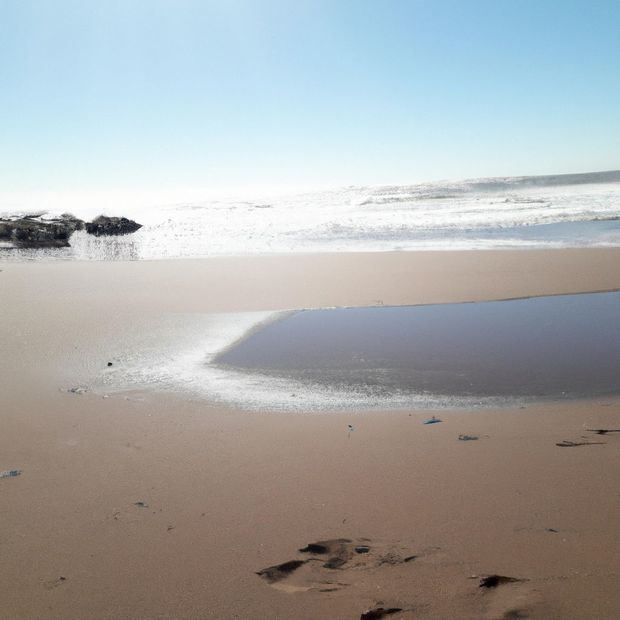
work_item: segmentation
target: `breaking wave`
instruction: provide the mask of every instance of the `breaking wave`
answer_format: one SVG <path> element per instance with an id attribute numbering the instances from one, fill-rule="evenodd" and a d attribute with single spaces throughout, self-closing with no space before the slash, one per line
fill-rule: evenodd
<path id="1" fill-rule="evenodd" d="M 220 198 L 171 204 L 112 202 L 104 210 L 111 214 L 121 214 L 141 222 L 145 226 L 132 236 L 113 238 L 94 238 L 81 231 L 73 235 L 70 248 L 47 250 L 0 249 L 0 260 L 74 259 L 127 260 L 277 253 L 410 250 L 423 249 L 468 249 L 537 247 L 620 246 L 620 171 L 594 173 L 529 177 L 510 177 L 379 187 L 356 186 L 303 193 Z M 92 217 L 92 209 L 77 206 L 75 215 L 85 218 Z M 49 213 L 67 211 L 67 204 L 58 204 Z"/>

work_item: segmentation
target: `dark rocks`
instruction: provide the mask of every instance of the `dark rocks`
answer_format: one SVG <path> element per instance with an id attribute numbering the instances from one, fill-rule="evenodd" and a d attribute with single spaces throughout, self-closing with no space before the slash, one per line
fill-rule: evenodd
<path id="1" fill-rule="evenodd" d="M 11 221 L 4 220 L 0 220 L 0 240 L 6 241 L 11 239 L 12 232 L 13 226 Z"/>
<path id="2" fill-rule="evenodd" d="M 47 217 L 42 213 L 35 213 L 7 219 L 0 219 L 0 241 L 9 242 L 12 246 L 29 248 L 70 247 L 69 239 L 74 232 L 86 229 L 88 233 L 98 236 L 107 235 L 122 235 L 132 233 L 139 229 L 141 225 L 132 220 L 122 217 L 114 217 L 100 216 L 88 224 L 68 212 L 54 218 Z"/>
<path id="3" fill-rule="evenodd" d="M 88 233 L 96 236 L 111 235 L 123 235 L 133 233 L 143 226 L 132 220 L 122 217 L 110 217 L 101 215 L 89 223 L 84 224 Z"/>
<path id="4" fill-rule="evenodd" d="M 85 222 L 82 220 L 69 213 L 64 213 L 60 216 L 59 220 L 64 223 L 67 227 L 72 229 L 72 231 L 83 230 L 85 226 Z"/>
<path id="5" fill-rule="evenodd" d="M 38 216 L 26 216 L 21 218 L 8 220 L 0 220 L 0 239 L 7 241 L 19 247 L 68 247 L 71 234 L 76 230 L 82 229 L 84 225 L 82 221 L 69 214 L 63 214 L 60 218 L 52 219 L 42 219 Z"/>

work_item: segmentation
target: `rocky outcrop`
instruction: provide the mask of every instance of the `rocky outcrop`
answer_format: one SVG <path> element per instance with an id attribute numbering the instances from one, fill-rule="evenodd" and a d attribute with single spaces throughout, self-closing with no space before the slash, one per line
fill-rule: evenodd
<path id="1" fill-rule="evenodd" d="M 83 230 L 85 226 L 85 222 L 82 220 L 69 213 L 64 213 L 60 216 L 59 220 L 65 224 L 74 231 L 79 230 Z"/>
<path id="2" fill-rule="evenodd" d="M 122 217 L 109 217 L 101 215 L 91 222 L 84 224 L 88 233 L 96 236 L 111 235 L 123 235 L 133 233 L 143 226 L 132 220 Z"/>
<path id="3" fill-rule="evenodd" d="M 71 234 L 75 231 L 83 229 L 84 225 L 83 221 L 70 214 L 64 214 L 58 218 L 52 219 L 41 219 L 40 215 L 25 216 L 20 218 L 7 220 L 0 220 L 0 240 L 7 241 L 19 247 L 68 247 Z"/>
<path id="4" fill-rule="evenodd" d="M 8 219 L 0 219 L 0 241 L 7 242 L 16 247 L 70 247 L 69 239 L 74 232 L 85 229 L 90 234 L 98 236 L 109 235 L 123 235 L 135 232 L 142 226 L 132 220 L 122 217 L 114 217 L 100 216 L 88 224 L 68 212 L 58 217 L 46 219 L 41 213 Z"/>

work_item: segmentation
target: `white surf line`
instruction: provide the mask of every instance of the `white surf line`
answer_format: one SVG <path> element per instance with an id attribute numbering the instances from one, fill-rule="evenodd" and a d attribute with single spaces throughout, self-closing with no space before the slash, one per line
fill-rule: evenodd
<path id="1" fill-rule="evenodd" d="M 177 339 L 171 336 L 168 342 L 158 338 L 156 349 L 148 344 L 137 347 L 130 360 L 117 366 L 104 379 L 106 393 L 119 393 L 143 389 L 183 393 L 189 396 L 250 411 L 269 411 L 310 412 L 422 409 L 457 409 L 477 407 L 500 407 L 508 404 L 505 399 L 494 397 L 459 397 L 436 394 L 417 393 L 395 389 L 387 393 L 378 389 L 338 385 L 327 385 L 227 366 L 216 364 L 218 355 L 235 346 L 267 325 L 302 310 L 272 311 L 193 315 L 190 320 L 181 318 L 183 337 Z M 199 339 L 194 340 L 197 331 L 201 334 Z"/>

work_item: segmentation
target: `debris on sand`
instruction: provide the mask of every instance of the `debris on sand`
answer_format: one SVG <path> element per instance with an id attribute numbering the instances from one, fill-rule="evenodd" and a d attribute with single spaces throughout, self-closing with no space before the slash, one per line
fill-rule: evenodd
<path id="1" fill-rule="evenodd" d="M 610 433 L 620 433 L 620 429 L 585 429 L 589 432 L 592 432 L 601 435 L 606 435 Z"/>
<path id="2" fill-rule="evenodd" d="M 556 446 L 561 447 L 573 447 L 593 445 L 605 445 L 605 443 L 603 442 L 578 441 L 576 442 L 567 440 L 563 440 L 563 441 L 556 443 Z"/>
<path id="3" fill-rule="evenodd" d="M 67 577 L 63 576 L 59 576 L 57 579 L 51 580 L 44 583 L 44 587 L 49 590 L 53 589 L 59 586 L 65 582 L 67 581 Z"/>
<path id="4" fill-rule="evenodd" d="M 442 420 L 433 415 L 432 417 L 428 419 L 423 421 L 423 424 L 427 425 L 434 424 L 442 422 Z"/>
<path id="5" fill-rule="evenodd" d="M 394 607 L 392 608 L 376 607 L 366 612 L 361 614 L 360 620 L 380 620 L 385 617 L 391 615 L 401 612 L 403 608 L 398 608 Z"/>
<path id="6" fill-rule="evenodd" d="M 142 501 L 136 501 L 138 502 L 134 502 L 134 505 L 138 507 L 144 508 L 148 508 L 148 504 L 146 502 Z"/>
<path id="7" fill-rule="evenodd" d="M 0 479 L 4 478 L 15 477 L 21 475 L 22 471 L 23 470 L 17 469 L 12 469 L 14 470 L 9 470 L 0 472 Z"/>
<path id="8" fill-rule="evenodd" d="M 462 434 L 458 436 L 458 440 L 463 441 L 469 441 L 478 440 L 479 438 L 478 436 L 468 435 Z"/>
<path id="9" fill-rule="evenodd" d="M 259 571 L 256 574 L 260 576 L 270 583 L 274 583 L 283 579 L 299 568 L 301 566 L 307 562 L 307 560 L 294 560 L 266 568 Z"/>
<path id="10" fill-rule="evenodd" d="M 75 386 L 77 387 L 68 388 L 66 391 L 69 393 L 76 394 L 80 394 L 80 395 L 88 392 L 88 388 L 79 386 Z"/>
<path id="11" fill-rule="evenodd" d="M 493 574 L 482 578 L 480 582 L 479 587 L 490 588 L 494 588 L 500 585 L 510 583 L 521 582 L 526 580 L 502 575 Z"/>

